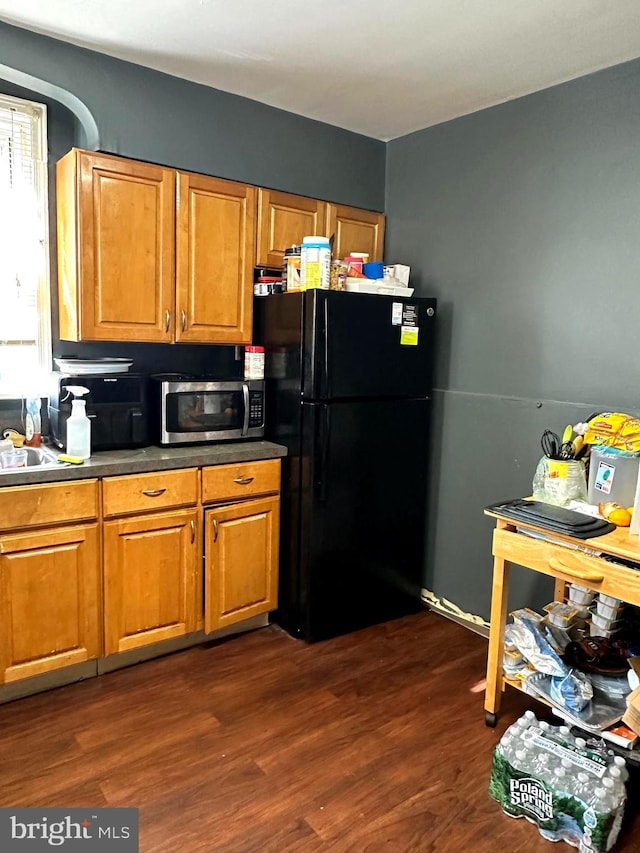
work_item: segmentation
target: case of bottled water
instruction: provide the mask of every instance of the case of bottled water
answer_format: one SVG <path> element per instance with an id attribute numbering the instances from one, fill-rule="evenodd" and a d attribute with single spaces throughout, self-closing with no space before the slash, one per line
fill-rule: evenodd
<path id="1" fill-rule="evenodd" d="M 622 821 L 626 799 L 626 784 L 628 773 L 624 759 L 608 752 L 589 748 L 583 738 L 573 736 L 567 726 L 554 726 L 537 720 L 533 712 L 528 711 L 504 733 L 494 752 L 489 794 L 500 804 L 505 814 L 515 818 L 524 817 L 537 826 L 540 835 L 551 841 L 564 841 L 585 853 L 603 853 L 610 850 L 616 841 Z"/>

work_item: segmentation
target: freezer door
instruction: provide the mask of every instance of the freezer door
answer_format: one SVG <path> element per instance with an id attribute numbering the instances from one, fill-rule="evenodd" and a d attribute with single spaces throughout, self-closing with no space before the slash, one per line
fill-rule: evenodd
<path id="1" fill-rule="evenodd" d="M 384 400 L 302 405 L 302 427 L 298 595 L 300 607 L 300 634 L 311 640 L 327 638 L 419 610 L 423 574 L 430 400 L 424 399 Z"/>
<path id="2" fill-rule="evenodd" d="M 436 300 L 432 298 L 405 298 L 334 291 L 311 290 L 304 293 L 303 372 L 303 400 L 324 400 L 362 398 L 427 396 L 431 389 L 434 349 Z"/>

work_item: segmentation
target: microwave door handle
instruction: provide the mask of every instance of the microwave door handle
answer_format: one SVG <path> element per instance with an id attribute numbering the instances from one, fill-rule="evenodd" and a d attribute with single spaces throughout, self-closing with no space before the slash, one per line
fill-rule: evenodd
<path id="1" fill-rule="evenodd" d="M 250 407 L 249 386 L 245 381 L 242 386 L 244 409 L 244 418 L 241 435 L 244 436 L 248 435 L 249 427 Z"/>

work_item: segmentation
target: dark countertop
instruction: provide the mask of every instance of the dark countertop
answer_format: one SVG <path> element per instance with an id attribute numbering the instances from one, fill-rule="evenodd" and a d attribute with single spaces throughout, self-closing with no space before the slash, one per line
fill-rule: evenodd
<path id="1" fill-rule="evenodd" d="M 81 465 L 61 464 L 53 468 L 36 466 L 0 474 L 0 487 L 46 483 L 167 470 L 279 458 L 287 455 L 287 450 L 284 446 L 265 441 L 244 441 L 181 447 L 164 448 L 153 446 L 137 449 L 96 452 Z"/>

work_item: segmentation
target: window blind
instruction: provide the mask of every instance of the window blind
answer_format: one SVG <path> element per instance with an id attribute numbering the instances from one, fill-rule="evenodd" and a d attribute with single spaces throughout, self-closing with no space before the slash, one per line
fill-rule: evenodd
<path id="1" fill-rule="evenodd" d="M 46 161 L 46 106 L 0 94 L 0 394 L 11 393 L 19 369 L 22 376 L 33 375 L 40 368 L 47 369 L 50 359 L 48 276 L 46 249 L 47 224 Z"/>

